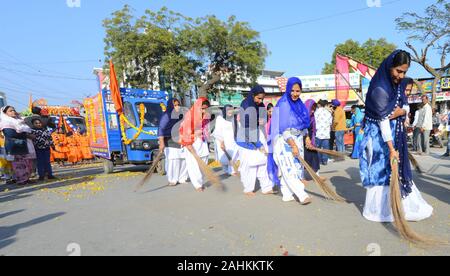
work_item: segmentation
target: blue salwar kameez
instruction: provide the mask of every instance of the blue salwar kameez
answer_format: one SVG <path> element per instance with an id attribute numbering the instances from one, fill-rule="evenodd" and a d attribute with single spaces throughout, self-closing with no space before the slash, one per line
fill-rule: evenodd
<path id="1" fill-rule="evenodd" d="M 388 141 L 392 141 L 395 149 L 399 154 L 399 182 L 405 219 L 411 221 L 417 221 L 425 219 L 432 215 L 433 209 L 422 197 L 413 180 L 411 166 L 408 157 L 408 148 L 404 123 L 405 116 L 390 120 L 397 107 L 403 108 L 408 115 L 409 107 L 405 92 L 407 82 L 403 81 L 399 84 L 394 84 L 391 75 L 394 57 L 401 51 L 395 51 L 383 62 L 372 80 L 366 99 L 366 112 L 364 134 L 359 151 L 360 169 L 362 184 L 367 190 L 363 216 L 370 221 L 383 222 L 394 222 L 390 204 L 390 186 L 391 168 Z"/>

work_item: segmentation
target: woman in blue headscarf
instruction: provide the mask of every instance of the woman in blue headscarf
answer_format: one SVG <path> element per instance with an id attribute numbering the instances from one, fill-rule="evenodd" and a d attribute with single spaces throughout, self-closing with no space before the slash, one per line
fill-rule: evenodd
<path id="1" fill-rule="evenodd" d="M 178 182 L 181 184 L 186 183 L 188 176 L 186 163 L 181 145 L 177 141 L 179 140 L 177 131 L 179 127 L 176 127 L 183 118 L 181 111 L 180 100 L 171 98 L 169 99 L 167 108 L 161 117 L 158 134 L 159 136 L 159 148 L 160 152 L 164 151 L 165 155 L 165 163 L 168 180 L 170 186 L 176 186 Z"/>
<path id="2" fill-rule="evenodd" d="M 260 118 L 263 118 L 265 107 L 263 107 L 263 101 L 266 94 L 262 86 L 255 86 L 241 104 L 238 127 L 236 133 L 236 142 L 239 147 L 239 153 L 241 181 L 244 186 L 244 193 L 249 196 L 255 196 L 255 190 L 256 180 L 258 178 L 261 188 L 263 194 L 273 194 L 273 185 L 267 174 L 267 142 L 262 127 Z"/>
<path id="3" fill-rule="evenodd" d="M 220 162 L 225 172 L 230 175 L 237 175 L 237 173 L 230 162 L 227 156 L 231 157 L 231 161 L 235 161 L 237 157 L 238 153 L 238 148 L 235 140 L 234 127 L 234 123 L 236 114 L 234 112 L 234 107 L 230 105 L 224 105 L 222 116 L 217 117 L 215 128 L 213 135 L 215 139 L 216 155 L 216 160 Z"/>
<path id="4" fill-rule="evenodd" d="M 353 150 L 351 157 L 353 159 L 359 159 L 359 149 L 363 136 L 363 130 L 362 126 L 364 118 L 364 114 L 359 107 L 355 105 L 356 106 L 352 106 L 352 112 L 353 114 L 351 119 L 350 128 L 353 128 L 354 141 L 354 145 Z"/>
<path id="5" fill-rule="evenodd" d="M 390 206 L 390 194 L 391 162 L 399 162 L 399 181 L 402 205 L 405 219 L 411 221 L 419 221 L 432 216 L 433 208 L 425 202 L 413 181 L 410 163 L 408 159 L 408 147 L 404 124 L 406 116 L 409 112 L 409 108 L 405 91 L 406 87 L 405 76 L 410 66 L 411 59 L 408 52 L 397 50 L 384 60 L 371 82 L 365 104 L 366 108 L 364 134 L 360 149 L 360 167 L 362 182 L 367 191 L 363 216 L 369 220 L 379 222 L 394 222 L 394 220 Z"/>
<path id="6" fill-rule="evenodd" d="M 296 78 L 290 78 L 287 83 L 286 92 L 278 102 L 273 112 L 270 130 L 269 145 L 268 171 L 270 179 L 277 185 L 281 185 L 281 189 L 283 196 L 283 202 L 294 201 L 294 193 L 303 205 L 311 203 L 311 199 L 305 191 L 305 186 L 303 182 L 305 178 L 304 168 L 297 158 L 299 156 L 304 157 L 304 142 L 307 148 L 311 148 L 311 141 L 308 136 L 305 143 L 304 139 L 308 134 L 308 129 L 310 126 L 310 114 L 300 98 L 302 90 L 302 83 L 300 79 Z"/>

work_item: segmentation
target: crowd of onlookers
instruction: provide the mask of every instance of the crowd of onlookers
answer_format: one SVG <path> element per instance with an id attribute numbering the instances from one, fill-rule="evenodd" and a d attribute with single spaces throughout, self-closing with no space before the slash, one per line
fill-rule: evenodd
<path id="1" fill-rule="evenodd" d="M 330 102 L 326 100 L 319 100 L 317 103 L 313 102 L 311 114 L 314 124 L 313 130 L 312 130 L 316 147 L 320 149 L 335 150 L 342 153 L 346 151 L 346 144 L 353 144 L 352 158 L 356 159 L 359 158 L 359 142 L 362 138 L 363 132 L 362 128 L 363 126 L 364 114 L 359 106 L 354 105 L 351 109 L 352 116 L 349 120 L 345 111 L 340 101 L 336 99 Z M 327 165 L 330 160 L 327 154 L 319 154 L 319 160 L 322 165 Z M 353 141 L 345 141 L 346 133 L 353 133 Z"/>
<path id="2" fill-rule="evenodd" d="M 422 102 L 414 115 L 414 120 L 409 120 L 408 125 L 413 131 L 413 137 L 412 141 L 413 147 L 413 151 L 419 155 L 426 155 L 430 154 L 430 147 L 435 146 L 442 148 L 446 147 L 446 152 L 442 157 L 449 157 L 450 145 L 450 139 L 447 139 L 448 140 L 447 145 L 444 144 L 445 134 L 446 132 L 448 138 L 448 134 L 450 133 L 450 104 L 447 113 L 439 113 L 436 109 L 432 109 L 428 96 L 422 96 Z M 410 114 L 411 118 L 412 114 Z"/>
<path id="3" fill-rule="evenodd" d="M 3 179 L 7 183 L 14 183 L 21 185 L 30 183 L 33 176 L 37 173 L 38 177 L 38 181 L 44 181 L 46 177 L 49 179 L 55 179 L 52 168 L 52 162 L 57 162 L 61 165 L 68 162 L 74 165 L 83 160 L 89 160 L 94 159 L 89 147 L 88 138 L 86 134 L 80 131 L 67 131 L 52 124 L 49 116 L 42 113 L 41 109 L 36 107 L 32 109 L 33 115 L 24 119 L 19 114 L 13 106 L 5 106 L 0 111 L 0 173 Z"/>
<path id="4" fill-rule="evenodd" d="M 313 114 L 315 121 L 315 147 L 323 149 L 334 149 L 340 152 L 345 152 L 347 144 L 353 144 L 352 155 L 350 156 L 354 159 L 359 159 L 359 146 L 364 134 L 364 118 L 363 107 L 354 105 L 351 109 L 351 117 L 349 118 L 338 100 L 334 100 L 330 102 L 326 100 L 320 100 L 313 106 Z M 430 146 L 436 146 L 440 148 L 447 148 L 443 157 L 450 157 L 450 140 L 448 136 L 450 132 L 450 103 L 448 107 L 448 111 L 439 113 L 436 109 L 432 109 L 428 96 L 422 96 L 422 101 L 417 111 L 413 114 L 410 113 L 406 121 L 406 126 L 412 131 L 412 152 L 421 155 L 430 155 Z M 325 165 L 330 161 L 327 155 L 320 154 L 320 164 Z M 344 137 L 351 132 L 354 141 L 345 141 Z M 448 144 L 443 144 L 446 139 Z"/>

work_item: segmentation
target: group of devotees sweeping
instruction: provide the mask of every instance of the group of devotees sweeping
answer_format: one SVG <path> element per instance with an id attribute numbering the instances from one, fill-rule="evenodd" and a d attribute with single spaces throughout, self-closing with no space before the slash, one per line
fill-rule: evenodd
<path id="1" fill-rule="evenodd" d="M 159 136 L 160 152 L 164 152 L 167 176 L 169 185 L 174 186 L 190 181 L 197 192 L 204 192 L 206 182 L 211 182 L 210 173 L 205 169 L 210 153 L 208 141 L 215 140 L 215 155 L 227 174 L 239 178 L 245 194 L 254 197 L 258 182 L 262 195 L 270 195 L 281 192 L 283 202 L 297 201 L 302 205 L 312 204 L 312 198 L 304 188 L 311 183 L 316 183 L 328 199 L 340 202 L 346 200 L 337 194 L 320 172 L 320 154 L 324 154 L 316 145 L 316 125 L 314 113 L 318 107 L 314 100 L 302 101 L 302 80 L 294 77 L 288 80 L 285 92 L 276 105 L 267 109 L 263 103 L 266 94 L 262 86 L 254 86 L 238 108 L 225 106 L 221 115 L 213 119 L 210 111 L 210 103 L 207 98 L 199 98 L 189 110 L 182 111 L 180 99 L 170 98 L 167 108 L 160 121 Z M 360 127 L 361 140 L 356 144 L 362 185 L 366 188 L 366 198 L 362 216 L 368 220 L 376 222 L 394 222 L 401 235 L 411 240 L 419 239 L 407 226 L 406 221 L 419 221 L 432 217 L 433 209 L 424 199 L 414 183 L 406 135 L 405 120 L 409 111 L 406 90 L 411 81 L 406 75 L 411 63 L 410 53 L 402 50 L 396 50 L 385 59 L 371 81 L 365 104 L 365 114 Z M 338 153 L 329 149 L 328 154 Z"/>

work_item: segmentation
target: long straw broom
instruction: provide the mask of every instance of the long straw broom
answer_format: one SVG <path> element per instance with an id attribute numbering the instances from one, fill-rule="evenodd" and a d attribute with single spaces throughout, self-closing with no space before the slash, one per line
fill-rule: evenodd
<path id="1" fill-rule="evenodd" d="M 415 157 L 409 152 L 408 151 L 408 155 L 410 162 L 411 160 L 411 163 L 415 169 L 419 174 L 423 174 L 423 172 L 422 168 L 421 168 L 419 163 Z"/>
<path id="2" fill-rule="evenodd" d="M 310 174 L 314 181 L 320 188 L 324 193 L 326 197 L 335 201 L 340 202 L 345 202 L 346 200 L 337 194 L 327 183 L 322 180 L 306 161 L 300 156 L 296 157 L 303 165 L 309 174 Z"/>
<path id="3" fill-rule="evenodd" d="M 394 225 L 397 230 L 402 237 L 408 241 L 417 244 L 427 245 L 431 245 L 439 243 L 439 242 L 432 239 L 423 237 L 414 231 L 409 225 L 405 218 L 403 208 L 399 182 L 399 175 L 398 160 L 394 158 L 391 162 L 392 173 L 390 183 L 390 199 L 391 207 L 394 218 Z"/>
<path id="4" fill-rule="evenodd" d="M 192 147 L 186 147 L 188 150 L 194 157 L 200 169 L 205 176 L 208 180 L 210 182 L 214 185 L 221 188 L 224 192 L 225 191 L 225 187 L 221 182 L 219 178 L 207 165 L 198 155 Z"/>
<path id="5" fill-rule="evenodd" d="M 158 154 L 154 160 L 152 165 L 147 172 L 143 178 L 138 184 L 135 189 L 135 192 L 141 188 L 144 184 L 150 180 L 157 166 L 162 158 L 164 154 L 164 152 L 162 151 L 158 153 Z"/>
<path id="6" fill-rule="evenodd" d="M 339 159 L 344 159 L 348 156 L 344 153 L 338 152 L 333 150 L 329 150 L 316 148 L 314 147 L 315 148 L 310 149 L 319 153 L 325 154 L 330 156 L 335 157 Z"/>

